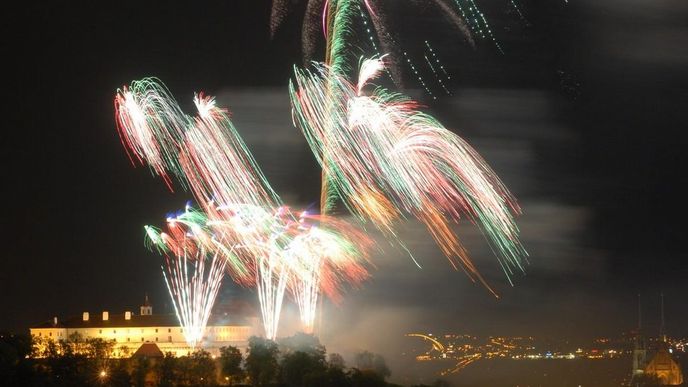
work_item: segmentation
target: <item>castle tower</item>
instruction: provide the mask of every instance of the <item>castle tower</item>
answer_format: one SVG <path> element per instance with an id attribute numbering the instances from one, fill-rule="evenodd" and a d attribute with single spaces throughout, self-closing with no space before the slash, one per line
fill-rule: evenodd
<path id="1" fill-rule="evenodd" d="M 140 308 L 140 315 L 144 316 L 145 315 L 152 315 L 152 307 L 149 302 L 148 296 L 146 293 L 144 303 Z"/>

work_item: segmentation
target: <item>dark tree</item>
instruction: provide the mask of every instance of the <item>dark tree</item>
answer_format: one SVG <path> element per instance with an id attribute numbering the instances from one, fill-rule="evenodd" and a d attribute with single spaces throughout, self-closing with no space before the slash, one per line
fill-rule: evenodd
<path id="1" fill-rule="evenodd" d="M 80 351 L 88 358 L 98 375 L 102 372 L 110 373 L 107 371 L 109 370 L 114 347 L 114 341 L 108 341 L 98 338 L 90 338 L 83 341 L 84 345 L 80 347 Z"/>
<path id="2" fill-rule="evenodd" d="M 202 386 L 215 385 L 217 372 L 215 361 L 213 360 L 208 352 L 203 350 L 198 350 L 191 354 L 190 358 L 191 362 L 191 366 L 189 375 L 190 377 L 190 384 L 196 386 Z"/>
<path id="3" fill-rule="evenodd" d="M 245 365 L 246 370 L 250 378 L 253 386 L 266 386 L 274 381 L 278 373 L 278 359 L 279 350 L 277 344 L 273 341 L 253 336 L 249 339 L 249 343 Z"/>
<path id="4" fill-rule="evenodd" d="M 243 376 L 243 371 L 241 367 L 241 363 L 243 359 L 241 352 L 239 349 L 233 346 L 220 347 L 220 363 L 222 376 L 228 379 L 230 386 L 235 381 L 241 380 Z"/>
<path id="5" fill-rule="evenodd" d="M 324 385 L 326 382 L 327 370 L 324 353 L 320 352 L 311 352 L 295 351 L 284 355 L 281 362 L 280 377 L 283 382 L 292 387 L 307 387 Z"/>
<path id="6" fill-rule="evenodd" d="M 215 362 L 211 357 L 209 353 L 203 350 L 198 350 L 190 355 L 178 358 L 176 362 L 176 371 L 175 375 L 176 383 L 172 384 L 195 386 L 207 386 L 216 384 L 216 367 Z"/>
<path id="7" fill-rule="evenodd" d="M 329 365 L 326 372 L 326 383 L 322 384 L 331 387 L 347 387 L 351 386 L 351 382 L 347 373 L 343 368 L 336 366 Z"/>
<path id="8" fill-rule="evenodd" d="M 328 357 L 328 364 L 330 368 L 344 369 L 346 365 L 344 359 L 340 354 L 336 353 L 330 353 Z"/>
<path id="9" fill-rule="evenodd" d="M 364 369 L 372 369 L 373 367 L 374 354 L 368 351 L 364 351 L 356 354 L 355 359 L 356 368 L 363 370 Z"/>
<path id="10" fill-rule="evenodd" d="M 281 360 L 280 375 L 280 380 L 289 386 L 317 386 L 326 385 L 327 373 L 326 352 L 325 347 L 321 345 L 317 337 L 303 333 L 298 333 L 293 336 L 281 339 L 279 343 L 281 352 L 283 356 Z"/>
<path id="11" fill-rule="evenodd" d="M 362 370 L 355 368 L 351 370 L 350 378 L 352 387 L 383 387 L 387 386 L 383 376 L 371 369 L 366 369 Z"/>
<path id="12" fill-rule="evenodd" d="M 46 369 L 45 370 L 53 385 L 62 386 L 82 386 L 87 385 L 92 381 L 99 380 L 99 374 L 101 370 L 98 370 L 94 362 L 90 361 L 84 353 L 86 345 L 81 336 L 77 334 L 73 334 L 66 340 L 62 340 L 57 343 L 51 340 L 47 341 L 44 351 Z"/>
<path id="13" fill-rule="evenodd" d="M 293 336 L 284 338 L 279 341 L 280 349 L 284 352 L 292 352 L 299 351 L 309 353 L 325 353 L 325 348 L 320 343 L 318 338 L 311 334 L 298 333 Z"/>
<path id="14" fill-rule="evenodd" d="M 178 376 L 176 370 L 178 366 L 177 358 L 170 352 L 166 352 L 164 358 L 159 360 L 156 364 L 156 373 L 158 377 L 158 383 L 159 387 L 171 387 L 175 385 L 179 384 Z"/>
<path id="15" fill-rule="evenodd" d="M 25 358 L 32 353 L 32 343 L 30 335 L 20 335 L 3 332 L 0 332 L 0 380 L 4 385 L 11 386 L 23 386 L 27 385 L 38 384 L 37 376 L 33 366 L 32 360 Z"/>
<path id="16" fill-rule="evenodd" d="M 129 359 L 122 359 L 120 360 L 116 360 L 110 363 L 110 369 L 108 375 L 106 385 L 113 387 L 130 387 L 132 384 L 131 377 L 129 373 L 128 368 Z"/>
<path id="17" fill-rule="evenodd" d="M 358 369 L 363 370 L 370 370 L 385 378 L 389 377 L 391 373 L 387 365 L 385 359 L 381 355 L 372 353 L 367 351 L 356 354 L 356 364 Z"/>
<path id="18" fill-rule="evenodd" d="M 152 369 L 152 364 L 150 359 L 144 355 L 140 357 L 136 357 L 131 359 L 133 363 L 133 368 L 132 377 L 135 387 L 144 387 L 146 383 L 146 378 L 149 373 Z"/>

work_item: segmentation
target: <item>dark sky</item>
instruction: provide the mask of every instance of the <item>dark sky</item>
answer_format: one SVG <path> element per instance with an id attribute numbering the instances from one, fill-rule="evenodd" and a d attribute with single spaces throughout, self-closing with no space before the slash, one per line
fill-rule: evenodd
<path id="1" fill-rule="evenodd" d="M 420 272 L 401 254 L 390 249 L 379 257 L 373 281 L 354 291 L 339 308 L 327 307 L 325 319 L 333 321 L 322 337 L 334 346 L 345 345 L 343 331 L 360 336 L 372 347 L 399 338 L 375 331 L 394 322 L 394 334 L 417 329 L 590 337 L 633 328 L 637 293 L 642 292 L 648 315 L 655 316 L 659 291 L 666 292 L 669 333 L 688 335 L 688 268 L 685 245 L 685 206 L 688 86 L 688 6 L 685 1 L 617 0 L 532 1 L 522 2 L 526 23 L 505 2 L 483 6 L 504 51 L 504 56 L 484 41 L 471 50 L 425 6 L 416 12 L 388 7 L 389 17 L 402 45 L 422 57 L 422 41 L 430 38 L 454 76 L 453 95 L 430 100 L 409 75 L 405 80 L 406 92 L 419 97 L 440 120 L 468 140 L 484 155 L 520 200 L 525 212 L 520 222 L 531 260 L 527 276 L 516 276 L 514 288 L 508 286 L 475 230 L 463 224 L 460 229 L 478 264 L 503 297 L 497 301 L 461 273 L 452 271 L 422 229 L 411 223 L 403 230 L 410 247 L 426 263 Z M 186 192 L 171 193 L 145 168 L 131 168 L 114 126 L 113 98 L 116 88 L 150 74 L 161 78 L 188 110 L 194 90 L 213 94 L 233 111 L 236 125 L 278 192 L 293 205 L 311 205 L 317 200 L 319 171 L 298 130 L 291 126 L 286 88 L 292 65 L 301 61 L 297 11 L 273 42 L 268 37 L 270 1 L 226 0 L 195 5 L 131 2 L 31 2 L 8 16 L 11 20 L 5 35 L 4 117 L 0 146 L 3 203 L 0 284 L 0 329 L 22 330 L 48 318 L 104 309 L 117 313 L 137 306 L 148 291 L 159 311 L 169 309 L 158 257 L 143 247 L 143 224 L 157 224 L 192 197 Z M 236 296 L 252 301 L 254 294 L 226 283 L 220 301 Z"/>

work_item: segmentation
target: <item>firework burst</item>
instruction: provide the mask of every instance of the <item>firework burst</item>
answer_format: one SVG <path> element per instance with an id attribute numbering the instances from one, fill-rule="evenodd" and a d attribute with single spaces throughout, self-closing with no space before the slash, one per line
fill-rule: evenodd
<path id="1" fill-rule="evenodd" d="M 243 285 L 256 285 L 266 336 L 273 340 L 276 336 L 285 291 L 290 289 L 297 302 L 306 330 L 311 330 L 318 293 L 322 291 L 336 299 L 342 281 L 356 283 L 367 278 L 367 272 L 359 260 L 364 260 L 370 244 L 369 239 L 344 222 L 324 217 L 315 219 L 304 213 L 296 214 L 283 205 L 270 186 L 232 124 L 227 111 L 216 106 L 214 98 L 198 94 L 194 100 L 198 112 L 195 118 L 185 115 L 164 86 L 155 79 L 147 78 L 119 91 L 115 100 L 120 134 L 133 162 L 147 163 L 155 174 L 162 176 L 168 186 L 172 186 L 170 175 L 175 176 L 182 186 L 190 189 L 203 211 L 189 209 L 172 219 L 168 232 L 162 236 L 149 227 L 149 239 L 157 246 L 166 246 L 170 251 L 187 252 L 188 245 L 178 246 L 190 232 L 199 248 L 214 255 L 214 259 L 224 258 L 224 267 L 234 280 Z M 353 243 L 346 233 L 357 236 Z M 327 272 L 336 269 L 342 273 Z"/>
<path id="2" fill-rule="evenodd" d="M 388 15 L 398 4 L 388 4 L 381 0 L 301 0 L 305 5 L 301 34 L 303 55 L 306 63 L 314 59 L 318 38 L 324 35 L 326 48 L 325 63 L 331 66 L 345 68 L 352 58 L 344 52 L 354 53 L 352 42 L 369 42 L 375 50 L 379 47 L 385 53 L 392 54 L 390 61 L 396 64 L 401 62 L 401 53 L 395 38 L 389 31 L 390 20 Z M 430 6 L 439 10 L 444 19 L 454 26 L 469 43 L 473 45 L 471 29 L 460 12 L 463 11 L 459 3 L 453 4 L 451 0 L 410 0 L 409 3 L 424 7 Z M 270 32 L 273 37 L 284 22 L 294 12 L 295 2 L 286 0 L 273 0 L 270 23 Z M 391 71 L 394 81 L 401 81 L 397 65 Z M 363 39 L 351 39 L 358 32 L 362 33 Z"/>
<path id="3" fill-rule="evenodd" d="M 314 72 L 296 70 L 295 82 L 290 85 L 294 120 L 303 132 L 319 162 L 328 172 L 328 181 L 334 195 L 342 200 L 348 209 L 362 221 L 371 220 L 374 225 L 388 235 L 394 235 L 394 221 L 407 212 L 423 222 L 439 246 L 455 267 L 463 267 L 473 278 L 482 279 L 450 226 L 464 216 L 479 225 L 497 253 L 505 273 L 510 276 L 515 268 L 522 268 L 521 259 L 526 254 L 518 239 L 518 229 L 513 218 L 520 210 L 513 197 L 485 161 L 461 138 L 445 128 L 432 117 L 419 111 L 414 101 L 379 87 L 369 91 L 370 82 L 385 68 L 382 57 L 362 61 L 357 82 L 351 83 L 337 71 L 325 65 L 316 65 Z"/>
<path id="4" fill-rule="evenodd" d="M 171 297 L 175 312 L 182 327 L 185 340 L 193 351 L 201 346 L 209 318 L 223 280 L 227 262 L 218 252 L 208 251 L 205 246 L 204 239 L 208 238 L 200 228 L 190 228 L 181 232 L 174 219 L 168 219 L 168 233 L 163 232 L 151 226 L 146 226 L 146 231 L 149 243 L 165 256 L 165 263 L 162 267 L 164 279 Z"/>

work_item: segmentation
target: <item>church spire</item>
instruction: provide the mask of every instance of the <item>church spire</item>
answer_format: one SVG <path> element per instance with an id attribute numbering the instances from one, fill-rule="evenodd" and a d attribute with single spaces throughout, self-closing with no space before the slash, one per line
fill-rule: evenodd
<path id="1" fill-rule="evenodd" d="M 664 342 L 668 341 L 666 339 L 665 314 L 664 316 L 664 296 L 663 292 L 660 293 L 661 301 L 661 318 L 660 333 L 660 337 Z"/>
<path id="2" fill-rule="evenodd" d="M 638 297 L 638 332 L 639 334 L 642 328 L 642 317 L 641 300 L 641 296 L 639 292 Z"/>

